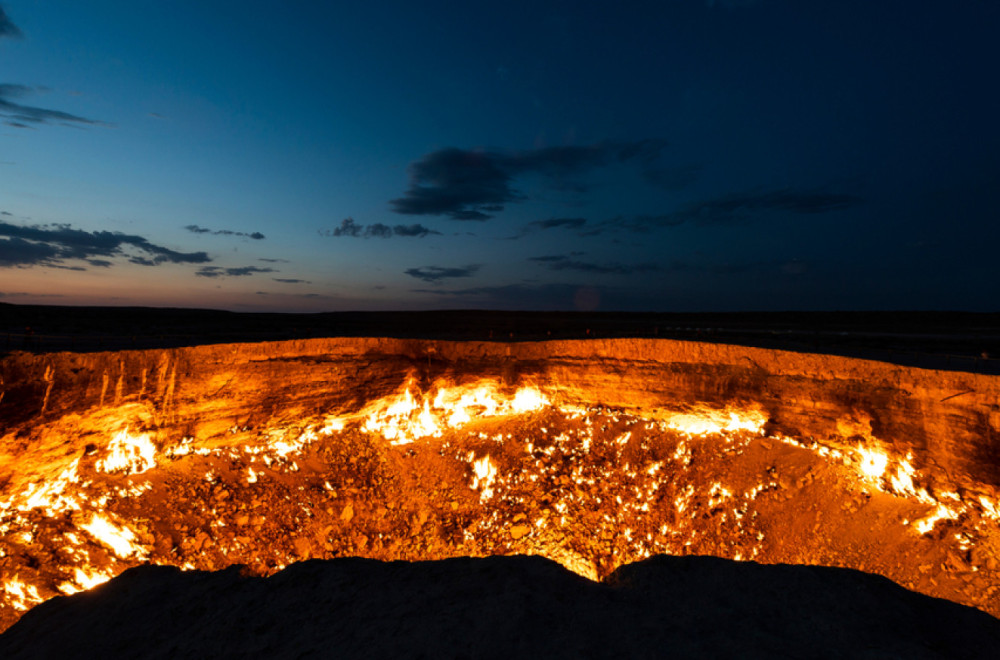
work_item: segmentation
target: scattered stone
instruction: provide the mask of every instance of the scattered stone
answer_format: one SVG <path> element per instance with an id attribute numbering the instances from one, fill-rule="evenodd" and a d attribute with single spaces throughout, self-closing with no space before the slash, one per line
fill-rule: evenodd
<path id="1" fill-rule="evenodd" d="M 342 511 L 340 516 L 340 520 L 346 523 L 350 522 L 354 516 L 354 510 L 352 504 L 347 504 Z"/>
<path id="2" fill-rule="evenodd" d="M 968 571 L 970 568 L 966 560 L 958 554 L 952 550 L 948 550 L 947 556 L 945 564 L 946 570 L 950 570 L 958 572 Z"/>
<path id="3" fill-rule="evenodd" d="M 308 558 L 311 554 L 311 549 L 312 545 L 309 539 L 303 537 L 299 537 L 293 541 L 293 545 L 296 552 L 301 558 Z"/>
<path id="4" fill-rule="evenodd" d="M 530 529 L 527 525 L 516 525 L 511 527 L 509 531 L 510 535 L 514 540 L 518 540 L 529 533 Z"/>

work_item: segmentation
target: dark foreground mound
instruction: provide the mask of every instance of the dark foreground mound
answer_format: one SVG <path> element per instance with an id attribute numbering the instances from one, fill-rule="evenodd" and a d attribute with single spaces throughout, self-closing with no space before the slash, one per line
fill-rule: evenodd
<path id="1" fill-rule="evenodd" d="M 147 566 L 135 568 L 91 592 L 51 600 L 36 607 L 0 637 L 0 658 L 219 658 L 223 657 L 492 658 L 666 657 L 995 658 L 1000 648 L 1000 621 L 977 610 L 908 591 L 886 579 L 846 569 L 732 562 L 711 557 L 659 557 L 620 568 L 601 585 L 577 576 L 551 561 L 536 557 L 502 557 L 409 563 L 358 559 L 316 560 L 294 565 L 269 578 L 244 577 L 237 566 L 220 572 L 182 572 L 175 567 Z"/>

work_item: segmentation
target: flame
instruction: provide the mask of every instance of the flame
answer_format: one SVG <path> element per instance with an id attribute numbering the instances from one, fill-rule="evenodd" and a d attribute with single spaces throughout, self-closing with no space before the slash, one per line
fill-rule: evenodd
<path id="1" fill-rule="evenodd" d="M 886 470 L 888 463 L 888 456 L 884 453 L 876 449 L 868 449 L 859 444 L 857 450 L 860 457 L 860 468 L 863 475 L 872 480 L 878 480 L 882 478 Z"/>
<path id="2" fill-rule="evenodd" d="M 13 608 L 19 611 L 26 611 L 32 606 L 45 600 L 39 593 L 36 587 L 21 581 L 16 576 L 4 583 L 4 590 L 7 595 L 7 600 Z"/>
<path id="3" fill-rule="evenodd" d="M 703 436 L 742 432 L 746 432 L 755 435 L 763 435 L 768 416 L 760 410 L 739 410 L 730 408 L 722 410 L 704 408 L 690 413 L 671 414 L 666 421 L 666 427 L 672 430 L 692 436 Z"/>
<path id="4" fill-rule="evenodd" d="M 472 487 L 475 490 L 480 490 L 480 501 L 484 502 L 488 500 L 492 497 L 494 492 L 492 487 L 496 479 L 497 473 L 495 465 L 490 461 L 490 457 L 487 455 L 478 460 L 474 460 L 474 453 L 470 455 L 469 459 L 473 464 L 474 477 Z"/>
<path id="5" fill-rule="evenodd" d="M 109 571 L 104 572 L 96 570 L 87 571 L 80 567 L 74 568 L 74 578 L 72 582 L 67 581 L 58 585 L 58 589 L 64 594 L 69 595 L 91 589 L 110 580 L 114 577 L 113 573 Z"/>
<path id="6" fill-rule="evenodd" d="M 937 523 L 943 520 L 952 520 L 957 519 L 959 514 L 949 507 L 939 502 L 934 511 L 928 516 L 913 523 L 919 533 L 925 535 L 933 531 Z"/>
<path id="7" fill-rule="evenodd" d="M 440 437 L 446 429 L 458 429 L 477 418 L 516 415 L 535 411 L 549 405 L 549 401 L 541 391 L 534 387 L 528 386 L 518 389 L 512 397 L 505 396 L 495 381 L 484 379 L 468 386 L 450 386 L 438 384 L 433 397 L 421 394 L 419 401 L 411 391 L 412 381 L 406 385 L 402 394 L 375 402 L 368 408 L 363 427 L 364 432 L 380 435 L 394 445 L 409 444 L 420 438 Z M 325 428 L 340 430 L 344 429 L 343 418 L 330 421 Z"/>
<path id="8" fill-rule="evenodd" d="M 0 509 L 7 509 L 13 506 L 19 511 L 26 512 L 35 509 L 42 509 L 48 516 L 53 516 L 60 512 L 79 509 L 80 505 L 78 499 L 65 491 L 73 484 L 78 484 L 80 480 L 78 469 L 80 458 L 76 459 L 54 479 L 45 484 L 31 483 L 25 491 L 19 495 L 6 502 L 0 503 Z"/>
<path id="9" fill-rule="evenodd" d="M 100 515 L 95 513 L 89 523 L 81 525 L 81 528 L 90 533 L 93 537 L 113 550 L 118 557 L 123 559 L 135 556 L 143 560 L 149 553 L 141 546 L 136 543 L 136 537 L 132 530 L 126 527 L 118 527 Z"/>
<path id="10" fill-rule="evenodd" d="M 130 435 L 127 427 L 113 438 L 109 445 L 107 458 L 95 464 L 96 469 L 108 473 L 122 472 L 126 474 L 140 474 L 156 466 L 155 456 L 157 451 L 148 434 Z"/>

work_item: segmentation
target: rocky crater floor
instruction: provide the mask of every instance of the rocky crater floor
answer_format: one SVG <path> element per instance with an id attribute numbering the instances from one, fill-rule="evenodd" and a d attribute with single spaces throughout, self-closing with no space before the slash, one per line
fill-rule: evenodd
<path id="1" fill-rule="evenodd" d="M 772 611 L 791 639 L 812 640 L 864 624 L 861 613 L 812 615 L 783 591 L 829 595 L 831 609 L 863 602 L 874 611 L 913 606 L 912 614 L 884 624 L 894 630 L 950 612 L 984 639 L 993 639 L 995 619 L 908 593 L 868 574 L 756 564 L 796 564 L 847 568 L 887 578 L 907 589 L 1000 615 L 1000 377 L 940 372 L 839 357 L 667 340 L 595 340 L 505 344 L 377 339 L 315 340 L 83 354 L 12 355 L 0 361 L 0 624 L 6 628 L 25 616 L 0 642 L 25 650 L 30 621 L 49 629 L 83 604 L 140 612 L 135 599 L 207 589 L 226 611 L 218 630 L 239 630 L 237 598 L 294 599 L 293 586 L 312 580 L 349 584 L 365 612 L 382 609 L 418 647 L 462 622 L 479 631 L 515 604 L 606 654 L 589 610 L 611 610 L 607 622 L 650 606 L 689 622 L 671 641 L 695 652 L 728 653 L 721 638 L 697 647 L 696 634 L 719 608 L 758 609 L 749 623 Z M 388 585 L 397 578 L 421 594 L 437 583 L 451 585 L 454 601 L 432 601 L 449 614 L 436 624 L 431 613 L 403 614 Z M 916 623 L 906 644 L 885 652 L 912 658 L 958 648 L 956 638 Z M 288 622 L 258 603 L 247 620 L 276 632 Z M 742 622 L 732 638 L 769 649 L 771 635 Z M 134 634 L 168 637 L 168 627 L 212 608 L 189 605 L 159 632 L 137 627 Z M 186 570 L 144 568 L 72 599 L 49 599 L 92 589 L 131 567 L 154 564 Z M 686 593 L 689 605 L 662 606 L 663 593 Z M 497 588 L 483 615 L 461 613 Z M 731 579 L 752 584 L 736 598 L 721 586 Z M 891 648 L 859 634 L 854 650 Z M 404 565 L 343 559 L 450 561 Z M 660 612 L 629 625 L 661 626 Z M 445 655 L 481 655 L 473 644 Z M 212 632 L 193 626 L 192 639 L 208 640 Z M 687 555 L 708 555 L 742 563 L 721 563 Z M 374 649 L 392 655 L 391 643 L 383 640 Z M 152 625 L 153 614 L 137 617 L 136 625 Z M 485 562 L 459 561 L 459 557 L 496 557 Z"/>

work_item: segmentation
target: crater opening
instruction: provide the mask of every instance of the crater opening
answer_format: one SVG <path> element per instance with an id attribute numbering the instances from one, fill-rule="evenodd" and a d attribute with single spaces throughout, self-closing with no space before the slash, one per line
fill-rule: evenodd
<path id="1" fill-rule="evenodd" d="M 0 406 L 0 629 L 9 627 L 31 606 L 54 596 L 89 589 L 142 562 L 212 570 L 239 563 L 264 576 L 302 559 L 352 556 L 409 561 L 464 556 L 539 554 L 595 581 L 621 566 L 658 554 L 712 555 L 729 559 L 848 567 L 885 576 L 906 587 L 1000 614 L 997 582 L 1000 518 L 996 460 L 1000 377 L 925 370 L 849 358 L 667 340 L 608 340 L 494 343 L 380 339 L 318 339 L 312 340 L 86 354 L 11 355 L 0 362 L 3 390 Z"/>

